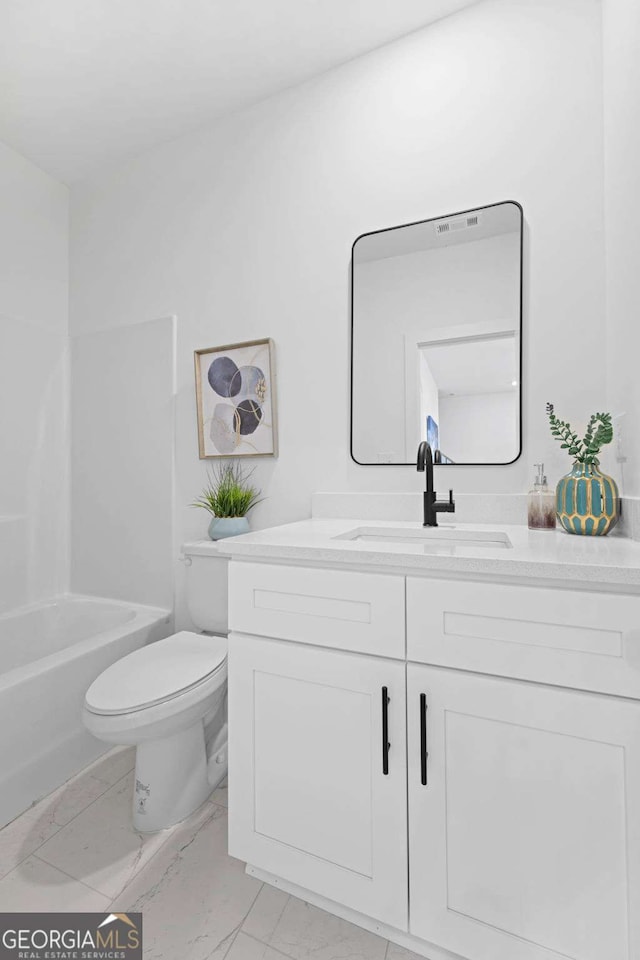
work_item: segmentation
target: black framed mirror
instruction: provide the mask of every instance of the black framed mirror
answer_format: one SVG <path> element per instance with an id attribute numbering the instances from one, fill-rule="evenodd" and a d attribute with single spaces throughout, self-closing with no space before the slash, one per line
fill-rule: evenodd
<path id="1" fill-rule="evenodd" d="M 360 465 L 414 465 L 418 444 L 424 439 L 431 444 L 435 462 L 445 464 L 504 465 L 520 457 L 522 430 L 522 335 L 523 209 L 516 201 L 508 201 L 362 234 L 353 243 L 351 267 L 351 457 Z"/>

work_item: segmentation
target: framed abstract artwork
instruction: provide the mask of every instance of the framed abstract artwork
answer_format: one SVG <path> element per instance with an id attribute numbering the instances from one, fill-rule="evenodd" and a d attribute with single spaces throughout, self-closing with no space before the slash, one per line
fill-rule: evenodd
<path id="1" fill-rule="evenodd" d="M 274 347 L 272 339 L 264 339 L 194 351 L 199 449 L 199 458 L 277 456 L 277 446 Z"/>

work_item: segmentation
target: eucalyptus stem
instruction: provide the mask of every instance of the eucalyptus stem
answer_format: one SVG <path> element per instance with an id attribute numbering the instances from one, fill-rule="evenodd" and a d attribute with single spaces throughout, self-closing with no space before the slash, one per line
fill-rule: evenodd
<path id="1" fill-rule="evenodd" d="M 560 442 L 562 449 L 566 449 L 576 462 L 594 464 L 598 464 L 598 455 L 603 447 L 612 442 L 613 436 L 612 415 L 608 413 L 595 413 L 590 417 L 584 437 L 580 439 L 569 422 L 561 420 L 556 416 L 553 403 L 547 403 L 546 410 L 552 435 Z"/>

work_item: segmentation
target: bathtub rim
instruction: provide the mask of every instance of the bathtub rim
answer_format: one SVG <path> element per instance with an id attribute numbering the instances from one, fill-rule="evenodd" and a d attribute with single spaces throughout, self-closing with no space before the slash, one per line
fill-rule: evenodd
<path id="1" fill-rule="evenodd" d="M 174 615 L 171 609 L 135 603 L 99 596 L 66 592 L 59 595 L 3 612 L 0 621 L 20 614 L 33 612 L 48 604 L 53 604 L 63 601 L 78 600 L 111 605 L 124 610 L 133 611 L 134 616 L 122 624 L 102 630 L 54 652 L 0 674 L 0 694 L 5 690 L 29 680 L 55 666 L 70 662 L 88 652 L 118 639 L 126 635 L 162 622 L 169 622 Z"/>

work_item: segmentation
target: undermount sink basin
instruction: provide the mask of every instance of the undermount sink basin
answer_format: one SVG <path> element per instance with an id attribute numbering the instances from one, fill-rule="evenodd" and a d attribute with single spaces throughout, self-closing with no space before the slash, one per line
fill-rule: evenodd
<path id="1" fill-rule="evenodd" d="M 333 539 L 375 543 L 407 544 L 427 550 L 440 551 L 444 548 L 463 547 L 473 547 L 507 549 L 512 546 L 508 536 L 504 533 L 497 531 L 470 531 L 458 529 L 454 526 L 443 527 L 397 528 L 366 527 L 362 526 Z"/>

